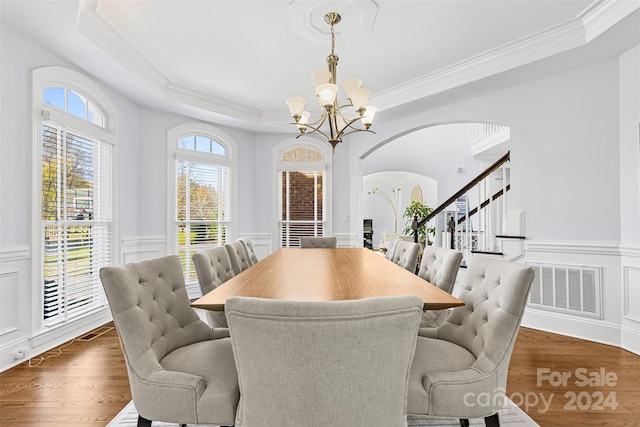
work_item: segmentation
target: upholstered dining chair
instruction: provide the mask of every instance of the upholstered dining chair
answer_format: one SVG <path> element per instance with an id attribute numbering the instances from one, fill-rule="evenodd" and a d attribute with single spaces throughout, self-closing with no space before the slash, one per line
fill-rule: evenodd
<path id="1" fill-rule="evenodd" d="M 179 257 L 174 255 L 122 265 L 103 267 L 100 271 L 100 276 L 113 316 L 113 321 L 120 337 L 134 404 L 139 414 L 138 426 L 151 426 L 151 420 L 187 424 L 198 424 L 233 425 L 239 396 L 237 374 L 228 329 L 212 328 L 200 319 L 190 304 L 186 289 Z"/>
<path id="2" fill-rule="evenodd" d="M 432 245 L 428 245 L 423 250 L 422 257 L 418 271 L 418 276 L 433 284 L 439 288 L 450 294 L 452 293 L 463 256 L 462 252 L 452 249 Z M 441 324 L 450 311 L 448 310 L 428 310 L 423 313 L 421 327 L 435 327 Z"/>
<path id="3" fill-rule="evenodd" d="M 244 237 L 239 239 L 243 244 L 245 246 L 245 250 L 248 256 L 249 264 L 254 265 L 259 261 L 256 255 L 251 239 L 246 237 Z"/>
<path id="4" fill-rule="evenodd" d="M 300 237 L 300 248 L 337 248 L 337 238 L 334 236 L 330 237 Z"/>
<path id="5" fill-rule="evenodd" d="M 385 258 L 391 261 L 393 259 L 396 247 L 400 239 L 396 237 L 392 239 L 388 242 L 386 251 Z"/>
<path id="6" fill-rule="evenodd" d="M 228 251 L 224 246 L 221 246 L 199 251 L 193 254 L 192 257 L 199 285 L 203 295 L 211 291 L 235 276 L 231 263 Z M 222 311 L 205 310 L 210 325 L 214 327 L 227 327 L 226 317 Z"/>
<path id="7" fill-rule="evenodd" d="M 236 417 L 236 427 L 284 427 L 317 426 L 370 427 L 372 426 L 406 427 L 406 396 L 408 371 L 412 360 L 423 301 L 415 296 L 397 296 L 345 301 L 317 302 L 300 302 L 240 297 L 229 298 L 225 305 L 239 378 L 241 398 Z"/>
<path id="8" fill-rule="evenodd" d="M 246 251 L 244 245 L 241 241 L 235 240 L 237 241 L 226 243 L 224 246 L 228 252 L 232 267 L 235 275 L 237 275 L 251 266 L 249 259 L 249 256 Z"/>
<path id="9" fill-rule="evenodd" d="M 419 244 L 399 239 L 396 243 L 391 261 L 404 268 L 412 273 L 416 273 L 419 253 L 421 248 Z"/>
<path id="10" fill-rule="evenodd" d="M 503 404 L 509 363 L 533 278 L 533 269 L 518 263 L 475 256 L 469 263 L 465 282 L 458 298 L 464 301 L 465 305 L 453 309 L 444 322 L 436 328 L 421 328 L 410 373 L 407 414 L 419 417 L 442 417 L 459 418 L 462 426 L 468 426 L 468 418 L 484 417 L 486 426 L 499 426 L 498 412 Z"/>

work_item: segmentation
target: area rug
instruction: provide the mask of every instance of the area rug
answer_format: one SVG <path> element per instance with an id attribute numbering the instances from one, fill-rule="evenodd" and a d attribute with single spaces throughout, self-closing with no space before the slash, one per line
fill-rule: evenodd
<path id="1" fill-rule="evenodd" d="M 530 417 L 509 399 L 506 399 L 505 406 L 500 412 L 500 424 L 504 427 L 540 427 Z M 131 401 L 106 427 L 135 427 L 137 424 L 137 419 L 138 415 L 135 407 Z M 408 427 L 439 427 L 460 426 L 459 421 L 455 419 L 448 420 L 422 419 L 409 418 L 408 423 Z M 152 427 L 176 427 L 176 424 L 157 422 L 153 422 Z M 484 419 L 470 419 L 470 426 L 484 426 Z M 215 427 L 210 424 L 209 427 Z"/>

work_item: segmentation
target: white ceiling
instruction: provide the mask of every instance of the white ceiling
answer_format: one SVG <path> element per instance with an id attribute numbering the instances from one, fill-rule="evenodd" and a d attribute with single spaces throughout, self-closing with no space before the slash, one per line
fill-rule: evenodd
<path id="1" fill-rule="evenodd" d="M 292 1 L 120 0 L 52 0 L 44 1 L 0 0 L 2 20 L 142 104 L 192 114 L 198 117 L 215 119 L 230 125 L 267 128 L 289 122 L 288 111 L 284 101 L 290 94 L 307 97 L 313 115 L 311 70 L 326 67 L 325 57 L 330 53 L 329 26 L 322 21 L 325 12 L 338 11 L 343 21 L 336 26 L 336 53 L 339 57 L 338 78 L 359 77 L 372 92 L 370 103 L 383 111 L 428 98 L 587 44 L 639 7 L 638 0 L 474 0 L 418 1 L 378 0 L 326 1 L 296 0 Z"/>

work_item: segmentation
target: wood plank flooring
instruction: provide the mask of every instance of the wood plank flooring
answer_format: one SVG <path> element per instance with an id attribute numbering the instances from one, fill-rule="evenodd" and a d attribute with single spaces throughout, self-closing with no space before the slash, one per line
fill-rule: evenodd
<path id="1" fill-rule="evenodd" d="M 510 365 L 507 395 L 542 426 L 640 426 L 640 357 L 621 349 L 521 327 Z M 88 341 L 76 341 L 62 349 L 62 355 L 40 361 L 39 357 L 32 359 L 32 367 L 26 362 L 0 374 L 0 426 L 105 426 L 131 399 L 126 371 L 115 329 Z M 611 385 L 582 385 L 582 377 L 600 375 L 603 368 Z M 564 372 L 570 372 L 565 385 L 552 384 L 544 378 L 557 379 Z M 545 378 L 539 369 L 549 369 Z M 552 403 L 546 408 L 541 398 Z M 58 351 L 52 351 L 43 356 L 56 355 Z M 614 400 L 605 401 L 606 396 L 615 396 Z M 614 410 L 609 406 L 614 403 L 618 404 Z M 572 394 L 577 396 L 572 406 Z M 604 393 L 600 403 L 599 393 Z"/>

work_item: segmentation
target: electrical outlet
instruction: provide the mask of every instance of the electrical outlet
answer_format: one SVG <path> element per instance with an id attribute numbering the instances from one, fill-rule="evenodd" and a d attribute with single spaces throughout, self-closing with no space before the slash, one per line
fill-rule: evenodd
<path id="1" fill-rule="evenodd" d="M 28 353 L 26 350 L 22 349 L 15 351 L 10 353 L 10 354 L 13 358 L 15 360 L 23 359 L 27 357 Z"/>

